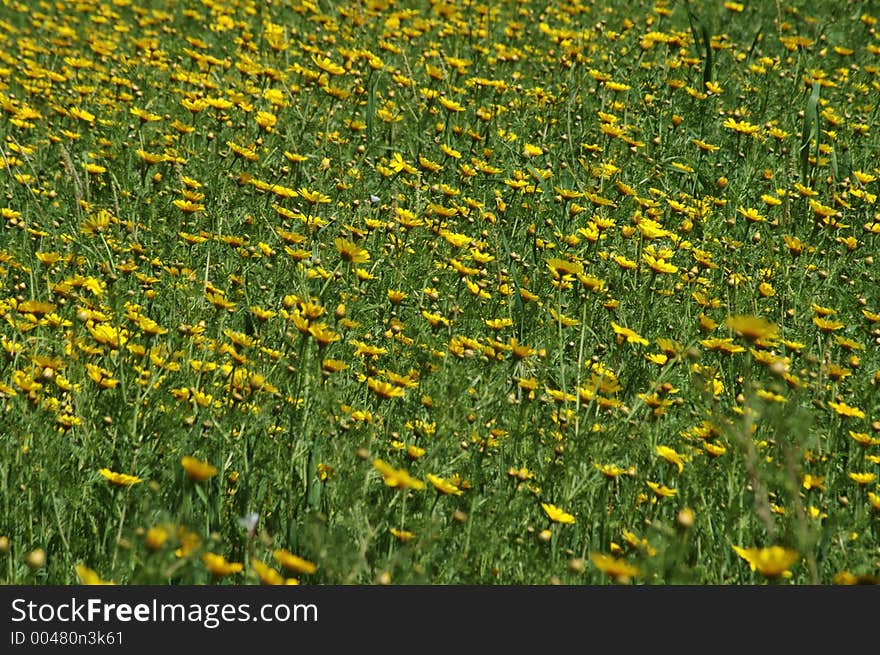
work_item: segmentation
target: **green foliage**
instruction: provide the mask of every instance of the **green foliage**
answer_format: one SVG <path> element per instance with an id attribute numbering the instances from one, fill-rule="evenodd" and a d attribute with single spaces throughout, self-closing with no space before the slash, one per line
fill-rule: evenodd
<path id="1" fill-rule="evenodd" d="M 649 2 L 619 3 L 240 2 L 91 2 L 46 4 L 38 14 L 13 1 L 0 7 L 0 539 L 0 581 L 5 583 L 256 584 L 296 579 L 302 584 L 752 584 L 825 584 L 876 579 L 880 464 L 878 242 L 877 33 L 869 2 Z"/>

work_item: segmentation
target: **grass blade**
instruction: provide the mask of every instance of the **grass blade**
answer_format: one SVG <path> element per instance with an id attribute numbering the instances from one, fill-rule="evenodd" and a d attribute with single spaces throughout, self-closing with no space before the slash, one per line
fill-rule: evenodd
<path id="1" fill-rule="evenodd" d="M 711 44 L 711 37 L 709 31 L 706 26 L 702 21 L 692 10 L 688 1 L 686 7 L 691 30 L 695 44 L 703 48 L 704 52 L 703 82 L 705 87 L 706 84 L 712 81 L 712 76 L 713 62 Z"/>
<path id="2" fill-rule="evenodd" d="M 802 184 L 810 186 L 808 177 L 810 146 L 811 140 L 814 144 L 814 153 L 818 162 L 819 134 L 818 104 L 821 86 L 818 82 L 813 82 L 813 87 L 804 112 L 800 149 L 801 179 Z"/>

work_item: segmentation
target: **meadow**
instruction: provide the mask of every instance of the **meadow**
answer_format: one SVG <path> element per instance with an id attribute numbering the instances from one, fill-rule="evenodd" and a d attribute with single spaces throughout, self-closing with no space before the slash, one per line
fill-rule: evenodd
<path id="1" fill-rule="evenodd" d="M 822 585 L 877 582 L 880 571 L 880 262 L 880 130 L 880 13 L 875 3 L 850 0 L 703 1 L 373 0 L 80 0 L 68 2 L 1 0 L 0 21 L 0 582 L 6 584 L 457 584 Z"/>

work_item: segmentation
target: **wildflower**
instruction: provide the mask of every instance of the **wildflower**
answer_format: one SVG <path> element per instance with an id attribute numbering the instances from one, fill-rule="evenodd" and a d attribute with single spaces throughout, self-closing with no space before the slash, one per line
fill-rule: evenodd
<path id="1" fill-rule="evenodd" d="M 642 218 L 637 223 L 637 227 L 642 236 L 650 240 L 656 239 L 664 237 L 672 236 L 672 233 L 665 229 L 657 222 L 646 218 Z"/>
<path id="2" fill-rule="evenodd" d="M 869 472 L 857 473 L 853 472 L 849 472 L 848 475 L 851 479 L 859 485 L 864 486 L 873 483 L 877 478 L 876 474 Z"/>
<path id="3" fill-rule="evenodd" d="M 404 389 L 396 385 L 370 377 L 367 380 L 367 386 L 378 396 L 383 399 L 401 398 L 405 395 Z"/>
<path id="4" fill-rule="evenodd" d="M 723 127 L 730 129 L 737 133 L 747 135 L 753 135 L 760 131 L 760 126 L 752 124 L 744 120 L 742 121 L 736 121 L 734 118 L 730 117 L 723 122 Z"/>
<path id="5" fill-rule="evenodd" d="M 628 470 L 620 467 L 615 464 L 603 464 L 595 463 L 594 466 L 602 475 L 609 479 L 614 479 L 623 474 L 630 475 L 634 475 L 635 471 L 634 467 L 630 467 Z"/>
<path id="6" fill-rule="evenodd" d="M 418 490 L 423 489 L 425 485 L 422 481 L 411 477 L 405 469 L 396 469 L 382 459 L 376 459 L 373 463 L 375 469 L 379 471 L 382 476 L 385 485 L 393 488 L 404 489 L 414 489 Z"/>
<path id="7" fill-rule="evenodd" d="M 548 503 L 541 503 L 541 506 L 551 521 L 566 524 L 574 524 L 576 520 L 574 516 L 566 512 L 560 508 Z"/>
<path id="8" fill-rule="evenodd" d="M 282 549 L 277 549 L 273 551 L 273 557 L 286 569 L 294 573 L 307 574 L 313 574 L 317 569 L 317 565 L 310 561 L 293 554 L 286 550 Z"/>
<path id="9" fill-rule="evenodd" d="M 181 459 L 181 463 L 189 478 L 197 482 L 203 482 L 213 477 L 218 473 L 218 469 L 208 462 L 201 461 L 191 456 L 185 456 Z"/>
<path id="10" fill-rule="evenodd" d="M 96 342 L 102 345 L 105 345 L 115 350 L 126 343 L 128 334 L 125 330 L 119 330 L 105 323 L 101 323 L 93 327 L 87 324 L 88 330 Z"/>
<path id="11" fill-rule="evenodd" d="M 753 223 L 758 222 L 762 222 L 766 221 L 766 218 L 758 212 L 758 210 L 754 208 L 745 208 L 741 205 L 738 209 L 738 212 L 745 217 L 748 221 Z"/>
<path id="12" fill-rule="evenodd" d="M 409 531 L 395 528 L 392 528 L 388 531 L 394 536 L 401 542 L 406 542 L 412 540 L 417 536 L 415 534 Z"/>
<path id="13" fill-rule="evenodd" d="M 616 582 L 624 584 L 628 583 L 632 577 L 639 575 L 639 569 L 635 566 L 615 557 L 600 553 L 594 552 L 590 554 L 590 559 L 596 568 L 609 576 Z"/>
<path id="14" fill-rule="evenodd" d="M 634 343 L 644 345 L 649 345 L 648 340 L 642 337 L 630 328 L 623 327 L 612 321 L 611 324 L 612 328 L 617 336 L 617 342 L 621 344 L 624 340 L 628 343 Z"/>
<path id="15" fill-rule="evenodd" d="M 670 263 L 663 258 L 654 256 L 646 252 L 642 254 L 642 259 L 653 272 L 660 274 L 670 274 L 675 273 L 679 270 L 678 267 Z"/>
<path id="16" fill-rule="evenodd" d="M 256 150 L 245 146 L 241 146 L 230 141 L 225 143 L 236 156 L 251 162 L 255 162 L 259 160 L 259 156 Z"/>
<path id="17" fill-rule="evenodd" d="M 673 449 L 666 446 L 658 445 L 656 449 L 657 454 L 666 461 L 671 464 L 674 464 L 680 473 L 683 469 L 684 463 L 686 461 L 684 457 Z"/>
<path id="18" fill-rule="evenodd" d="M 655 482 L 650 481 L 646 481 L 646 483 L 653 492 L 659 497 L 671 497 L 677 494 L 677 490 Z"/>
<path id="19" fill-rule="evenodd" d="M 849 405 L 843 402 L 836 403 L 838 402 L 829 401 L 828 404 L 837 414 L 841 416 L 860 419 L 865 417 L 865 413 L 857 407 Z"/>
<path id="20" fill-rule="evenodd" d="M 356 244 L 346 239 L 338 238 L 333 242 L 342 259 L 348 262 L 358 264 L 367 263 L 370 259 L 370 253 Z"/>
<path id="21" fill-rule="evenodd" d="M 209 552 L 203 555 L 202 559 L 205 565 L 214 577 L 224 577 L 232 574 L 241 572 L 243 569 L 243 564 L 234 562 L 228 562 L 223 556 Z"/>
<path id="22" fill-rule="evenodd" d="M 849 436 L 855 441 L 860 444 L 864 446 L 873 446 L 880 445 L 880 439 L 872 437 L 867 433 L 863 433 L 859 432 L 849 431 Z"/>
<path id="23" fill-rule="evenodd" d="M 355 347 L 354 355 L 368 357 L 375 359 L 380 355 L 388 354 L 387 348 L 376 346 L 355 340 L 351 342 Z"/>
<path id="24" fill-rule="evenodd" d="M 142 482 L 141 478 L 135 476 L 114 472 L 107 468 L 101 468 L 98 472 L 112 484 L 117 486 L 126 487 Z"/>
<path id="25" fill-rule="evenodd" d="M 430 312 L 426 310 L 422 310 L 421 313 L 424 318 L 428 321 L 433 328 L 445 327 L 449 327 L 449 320 L 445 317 L 438 313 Z"/>
<path id="26" fill-rule="evenodd" d="M 727 450 L 724 446 L 719 444 L 708 442 L 703 442 L 703 448 L 710 456 L 714 457 L 718 457 L 722 455 L 726 454 Z"/>
<path id="27" fill-rule="evenodd" d="M 412 444 L 406 446 L 406 453 L 409 459 L 414 460 L 420 459 L 422 457 L 427 453 L 425 449 Z M 433 485 L 437 488 L 438 486 L 429 474 L 429 480 L 430 478 Z M 442 485 L 443 480 L 434 476 L 438 482 Z M 440 490 L 438 487 L 438 491 Z"/>
<path id="28" fill-rule="evenodd" d="M 465 107 L 456 101 L 450 99 L 443 96 L 439 97 L 439 102 L 448 112 L 456 113 L 464 111 Z"/>
<path id="29" fill-rule="evenodd" d="M 175 556 L 179 558 L 187 557 L 197 549 L 201 545 L 201 540 L 198 534 L 183 526 L 178 526 L 177 535 L 180 545 L 175 551 Z"/>
<path id="30" fill-rule="evenodd" d="M 252 568 L 259 578 L 262 584 L 267 585 L 281 585 L 285 584 L 285 579 L 279 572 L 267 565 L 259 559 L 253 558 L 250 562 Z"/>
<path id="31" fill-rule="evenodd" d="M 341 360 L 327 358 L 322 361 L 322 370 L 329 374 L 336 373 L 346 369 L 349 367 L 347 363 Z"/>
<path id="32" fill-rule="evenodd" d="M 318 191 L 310 191 L 303 187 L 302 187 L 297 190 L 298 195 L 312 205 L 319 204 L 330 203 L 332 198 Z"/>
<path id="33" fill-rule="evenodd" d="M 433 486 L 437 492 L 446 495 L 454 495 L 458 496 L 463 494 L 461 489 L 450 481 L 432 474 L 428 474 L 426 477 Z"/>
<path id="34" fill-rule="evenodd" d="M 829 333 L 841 329 L 846 326 L 842 322 L 832 319 L 826 319 L 818 316 L 814 316 L 812 321 L 819 329 L 822 333 Z"/>
<path id="35" fill-rule="evenodd" d="M 259 126 L 268 132 L 271 131 L 277 122 L 277 116 L 270 112 L 262 111 L 258 111 L 255 120 Z"/>
<path id="36" fill-rule="evenodd" d="M 730 354 L 744 352 L 745 348 L 733 342 L 733 338 L 709 338 L 698 341 L 699 343 L 711 351 L 715 351 Z"/>
<path id="37" fill-rule="evenodd" d="M 803 478 L 802 485 L 805 490 L 816 489 L 825 490 L 824 477 L 816 476 L 809 474 L 805 474 Z"/>
<path id="38" fill-rule="evenodd" d="M 692 143 L 698 147 L 701 150 L 705 152 L 714 152 L 720 149 L 720 146 L 715 145 L 702 141 L 698 139 L 692 139 Z"/>
<path id="39" fill-rule="evenodd" d="M 799 559 L 798 551 L 775 545 L 768 548 L 744 548 L 736 546 L 732 546 L 736 553 L 748 563 L 752 571 L 756 570 L 762 575 L 768 578 L 791 577 L 789 567 Z"/>
<path id="40" fill-rule="evenodd" d="M 119 380 L 113 377 L 111 372 L 101 367 L 91 363 L 86 363 L 87 375 L 103 389 L 113 389 L 119 385 Z"/>
<path id="41" fill-rule="evenodd" d="M 750 341 L 763 340 L 771 340 L 777 338 L 778 327 L 760 316 L 743 315 L 738 316 L 731 316 L 726 319 L 725 324 L 738 335 Z"/>
<path id="42" fill-rule="evenodd" d="M 332 75 L 344 75 L 346 71 L 343 67 L 337 64 L 328 58 L 322 56 L 312 55 L 311 58 L 313 62 L 319 69 Z"/>
<path id="43" fill-rule="evenodd" d="M 76 573 L 82 585 L 111 585 L 116 584 L 111 581 L 104 581 L 97 572 L 81 563 L 78 563 L 75 567 Z"/>
<path id="44" fill-rule="evenodd" d="M 407 162 L 400 153 L 394 153 L 390 162 L 389 165 L 392 170 L 397 173 L 404 172 L 411 175 L 418 172 L 417 168 Z"/>
<path id="45" fill-rule="evenodd" d="M 166 542 L 169 536 L 167 531 L 160 526 L 153 526 L 146 531 L 145 538 L 145 543 L 148 549 L 152 551 L 159 550 Z"/>

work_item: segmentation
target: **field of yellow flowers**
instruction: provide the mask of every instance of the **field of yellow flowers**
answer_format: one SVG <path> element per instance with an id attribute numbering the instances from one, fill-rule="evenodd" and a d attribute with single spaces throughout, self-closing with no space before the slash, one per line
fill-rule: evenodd
<path id="1" fill-rule="evenodd" d="M 876 581 L 880 567 L 880 261 L 880 36 L 876 4 L 852 0 L 810 2 L 449 0 L 79 0 L 68 2 L 1 0 L 0 25 L 0 582 L 16 584 L 601 584 L 839 584 Z"/>

